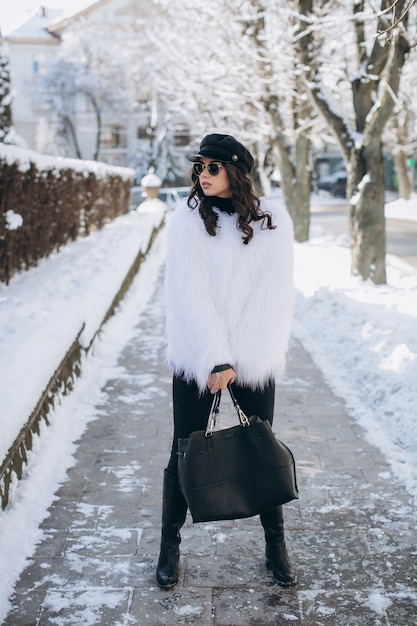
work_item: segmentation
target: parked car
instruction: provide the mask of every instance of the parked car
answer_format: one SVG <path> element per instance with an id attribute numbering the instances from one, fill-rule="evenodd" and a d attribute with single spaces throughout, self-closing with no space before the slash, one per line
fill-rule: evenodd
<path id="1" fill-rule="evenodd" d="M 335 180 L 330 190 L 331 195 L 335 197 L 346 198 L 347 175 L 346 171 L 340 171 L 335 178 Z"/>
<path id="2" fill-rule="evenodd" d="M 169 187 L 161 188 L 159 195 L 159 199 L 166 203 L 170 210 L 174 209 L 177 204 L 184 198 L 188 196 L 190 188 L 185 186 L 183 187 Z"/>
<path id="3" fill-rule="evenodd" d="M 346 193 L 347 173 L 345 169 L 340 169 L 332 174 L 318 178 L 317 182 L 317 186 L 319 190 L 328 191 L 332 196 L 337 197 L 346 197 Z"/>
<path id="4" fill-rule="evenodd" d="M 189 187 L 165 187 L 160 190 L 158 198 L 167 204 L 169 210 L 174 209 L 178 202 L 180 202 L 182 198 L 187 197 L 189 192 Z M 130 193 L 130 199 L 129 208 L 131 211 L 136 210 L 136 208 L 146 200 L 146 196 L 141 186 L 132 186 Z"/>

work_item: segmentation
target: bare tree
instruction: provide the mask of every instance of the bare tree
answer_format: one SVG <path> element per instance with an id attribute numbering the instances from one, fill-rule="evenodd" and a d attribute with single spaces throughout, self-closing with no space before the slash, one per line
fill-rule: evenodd
<path id="1" fill-rule="evenodd" d="M 308 240 L 311 181 L 309 129 L 311 125 L 312 106 L 305 94 L 305 87 L 296 71 L 292 40 L 293 19 L 280 0 L 231 0 L 225 4 L 219 0 L 197 6 L 189 0 L 159 0 L 164 7 L 153 43 L 160 59 L 155 79 L 166 105 L 186 113 L 197 135 L 213 130 L 235 133 L 252 148 L 256 161 L 255 180 L 266 195 L 270 190 L 266 174 L 276 167 L 281 173 L 281 182 L 287 206 L 293 218 L 297 241 Z"/>
<path id="2" fill-rule="evenodd" d="M 78 91 L 76 83 L 76 77 L 77 69 L 75 65 L 69 61 L 60 58 L 50 69 L 49 72 L 45 75 L 39 88 L 40 92 L 39 97 L 42 102 L 48 106 L 52 113 L 52 117 L 48 122 L 59 143 L 58 151 L 69 157 L 73 152 L 77 158 L 81 159 L 82 155 L 74 123 L 75 103 Z"/>
<path id="3" fill-rule="evenodd" d="M 293 49 L 291 33 L 292 28 L 291 19 L 282 11 L 278 12 L 277 7 L 261 0 L 250 0 L 251 12 L 247 26 L 253 46 L 256 59 L 255 69 L 262 78 L 259 100 L 268 115 L 271 124 L 270 149 L 277 154 L 278 166 L 281 176 L 281 183 L 287 208 L 293 220 L 295 239 L 301 243 L 309 239 L 311 178 L 310 155 L 311 144 L 309 131 L 312 118 L 312 108 L 310 103 L 305 97 L 305 88 L 296 70 Z M 287 53 L 285 65 L 278 62 L 285 41 Z"/>
<path id="4" fill-rule="evenodd" d="M 81 105 L 93 112 L 95 120 L 95 136 L 92 155 L 93 160 L 99 160 L 103 114 L 109 112 L 130 111 L 134 106 L 134 95 L 126 86 L 126 73 L 118 57 L 118 51 L 122 44 L 122 40 L 109 46 L 110 26 L 99 29 L 94 25 L 80 24 L 69 31 L 60 51 L 59 57 L 49 70 L 39 87 L 41 100 L 49 106 L 53 115 L 52 123 L 58 137 L 70 152 L 74 151 L 77 158 L 85 158 L 81 150 L 79 138 L 77 134 L 77 108 Z"/>
<path id="5" fill-rule="evenodd" d="M 348 181 L 347 188 L 349 203 L 352 264 L 352 272 L 377 284 L 386 282 L 385 251 L 386 245 L 384 205 L 385 200 L 382 135 L 385 126 L 395 106 L 395 98 L 399 88 L 401 71 L 410 47 L 407 35 L 408 0 L 397 0 L 392 4 L 382 0 L 378 14 L 373 14 L 371 3 L 361 0 L 354 2 L 350 23 L 352 27 L 352 45 L 356 53 L 355 69 L 344 79 L 349 85 L 350 110 L 347 116 L 342 101 L 336 108 L 328 95 L 325 86 L 326 62 L 321 55 L 325 33 L 323 25 L 336 19 L 340 28 L 342 15 L 335 10 L 335 3 L 310 0 L 299 0 L 298 51 L 306 85 L 318 111 L 322 114 L 337 140 L 347 165 Z M 347 10 L 342 6 L 345 21 Z"/>

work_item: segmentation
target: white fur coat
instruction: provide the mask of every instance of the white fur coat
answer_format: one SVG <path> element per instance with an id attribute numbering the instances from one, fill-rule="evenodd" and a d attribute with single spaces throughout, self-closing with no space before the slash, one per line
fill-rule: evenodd
<path id="1" fill-rule="evenodd" d="M 217 235 L 213 237 L 208 234 L 197 209 L 191 210 L 185 202 L 170 215 L 165 284 L 167 327 L 167 359 L 175 373 L 183 373 L 187 380 L 195 379 L 201 392 L 205 389 L 209 375 L 216 365 L 230 363 L 237 373 L 237 382 L 254 388 L 263 385 L 269 378 L 283 375 L 293 310 L 293 233 L 291 220 L 287 212 L 262 198 L 260 208 L 272 212 L 275 230 L 262 230 L 259 222 L 251 222 L 254 232 L 253 239 L 245 246 L 242 241 L 242 233 L 237 228 L 237 216 L 219 212 Z"/>

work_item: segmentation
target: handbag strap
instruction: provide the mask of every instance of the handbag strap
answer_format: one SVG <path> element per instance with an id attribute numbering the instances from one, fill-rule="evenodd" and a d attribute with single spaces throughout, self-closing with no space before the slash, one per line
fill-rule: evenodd
<path id="1" fill-rule="evenodd" d="M 205 434 L 206 437 L 210 437 L 214 430 L 218 415 L 220 407 L 221 391 L 219 390 L 214 396 L 213 402 L 211 407 L 206 429 Z M 239 418 L 240 425 L 244 427 L 249 427 L 250 423 L 247 416 L 241 408 L 236 399 L 232 390 L 230 382 L 227 387 L 235 409 Z"/>
<path id="2" fill-rule="evenodd" d="M 241 408 L 236 399 L 232 390 L 231 384 L 230 382 L 227 386 L 230 395 L 235 409 L 238 415 L 239 419 L 240 422 L 242 426 L 247 427 L 251 425 L 247 416 Z"/>
<path id="3" fill-rule="evenodd" d="M 219 390 L 214 396 L 212 405 L 210 411 L 208 420 L 205 433 L 205 437 L 211 437 L 215 427 L 215 425 L 217 420 L 217 416 L 219 412 L 221 393 Z"/>

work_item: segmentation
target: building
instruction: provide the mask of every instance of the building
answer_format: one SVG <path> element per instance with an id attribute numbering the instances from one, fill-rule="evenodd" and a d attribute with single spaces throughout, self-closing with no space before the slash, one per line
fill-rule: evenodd
<path id="1" fill-rule="evenodd" d="M 63 105 L 65 112 L 57 119 L 45 92 L 45 78 L 58 59 L 66 39 L 79 28 L 102 33 L 103 43 L 110 51 L 118 38 L 123 38 L 131 25 L 151 20 L 155 13 L 155 8 L 151 0 L 98 0 L 81 10 L 74 12 L 40 7 L 39 11 L 13 32 L 4 38 L 9 50 L 11 83 L 13 98 L 12 110 L 14 128 L 22 144 L 37 151 L 87 159 L 95 159 L 116 165 L 138 167 L 138 179 L 141 178 L 152 161 L 172 158 L 172 162 L 190 141 L 187 126 L 180 119 L 170 118 L 170 128 L 161 133 L 160 121 L 164 116 L 159 103 L 151 96 L 145 97 L 139 102 L 136 98 L 134 86 L 125 86 L 130 98 L 121 99 L 110 106 L 103 106 L 103 96 L 98 104 L 91 95 L 81 92 L 63 92 Z M 158 148 L 156 137 L 163 135 L 165 144 L 171 138 L 173 147 L 167 156 L 166 146 L 164 156 Z M 159 174 L 162 178 L 174 180 L 176 175 L 168 165 Z M 58 125 L 63 139 L 61 144 L 56 143 L 56 129 Z M 146 169 L 140 167 L 146 160 Z M 185 169 L 179 165 L 178 172 Z M 104 89 L 103 94 L 111 90 Z"/>

